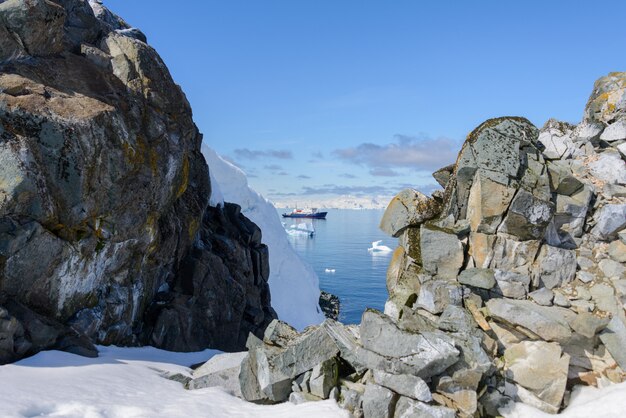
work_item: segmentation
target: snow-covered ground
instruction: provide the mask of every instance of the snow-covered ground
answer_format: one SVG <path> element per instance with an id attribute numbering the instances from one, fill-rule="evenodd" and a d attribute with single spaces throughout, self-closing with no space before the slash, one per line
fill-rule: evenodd
<path id="1" fill-rule="evenodd" d="M 610 381 L 606 386 L 600 389 L 588 386 L 584 387 L 580 386 L 574 388 L 569 405 L 565 410 L 555 417 L 572 418 L 621 418 L 626 417 L 626 382 L 619 384 L 610 384 Z M 541 411 L 527 405 L 520 403 L 516 403 L 510 410 L 506 411 L 501 409 L 500 411 L 505 418 L 548 418 L 556 416 Z"/>
<path id="2" fill-rule="evenodd" d="M 211 204 L 216 205 L 223 201 L 231 202 L 241 205 L 242 213 L 258 225 L 262 229 L 263 242 L 269 247 L 270 267 L 270 277 L 269 282 L 273 306 L 280 318 L 300 330 L 309 325 L 317 324 L 325 319 L 319 307 L 319 279 L 313 269 L 300 258 L 291 245 L 274 206 L 261 195 L 249 187 L 245 174 L 238 168 L 223 159 L 213 150 L 204 144 L 202 150 L 209 166 L 212 188 Z"/>
<path id="3" fill-rule="evenodd" d="M 271 406 L 261 406 L 243 401 L 218 388 L 187 390 L 179 383 L 162 377 L 163 372 L 189 374 L 189 365 L 205 361 L 218 352 L 213 350 L 194 353 L 173 353 L 149 347 L 125 348 L 99 346 L 100 358 L 92 359 L 57 351 L 47 351 L 13 364 L 0 366 L 0 418 L 46 417 L 53 418 L 198 418 L 204 417 L 219 418 L 348 418 L 347 412 L 340 409 L 332 400 L 295 405 L 288 403 Z M 620 418 L 626 416 L 626 382 L 598 389 L 590 388 L 576 389 L 569 407 L 557 417 L 567 418 Z M 522 404 L 516 404 L 514 408 L 504 413 L 505 418 L 541 418 L 556 417 Z"/>
<path id="4" fill-rule="evenodd" d="M 172 353 L 150 347 L 134 348 L 98 347 L 101 357 L 92 359 L 57 351 L 47 351 L 13 364 L 0 366 L 0 418 L 30 417 L 97 418 L 193 418 L 197 417 L 226 418 L 289 418 L 348 417 L 333 401 L 314 402 L 296 406 L 289 403 L 272 406 L 261 406 L 246 402 L 233 396 L 218 388 L 185 390 L 181 384 L 161 377 L 163 371 L 186 374 L 190 373 L 189 365 L 207 360 L 217 352 L 211 350 L 195 353 Z"/>
<path id="5" fill-rule="evenodd" d="M 385 209 L 393 196 L 356 197 L 356 196 L 345 195 L 337 197 L 322 197 L 314 199 L 307 197 L 293 197 L 273 202 L 275 206 L 281 208 L 292 208 L 297 207 L 301 208 L 316 207 L 322 209 Z"/>

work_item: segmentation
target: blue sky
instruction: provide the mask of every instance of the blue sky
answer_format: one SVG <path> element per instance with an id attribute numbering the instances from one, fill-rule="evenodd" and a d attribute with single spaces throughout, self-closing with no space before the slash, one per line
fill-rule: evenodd
<path id="1" fill-rule="evenodd" d="M 149 43 L 156 48 L 187 95 L 205 142 L 245 170 L 253 187 L 274 200 L 294 194 L 393 194 L 408 185 L 430 191 L 435 183 L 429 173 L 453 161 L 466 134 L 487 118 L 508 115 L 526 116 L 539 127 L 550 117 L 577 123 L 596 79 L 610 71 L 626 71 L 626 1 L 537 1 L 455 1 L 425 2 L 406 0 L 385 1 L 345 0 L 224 0 L 220 1 L 104 0 L 106 6 L 146 33 Z"/>

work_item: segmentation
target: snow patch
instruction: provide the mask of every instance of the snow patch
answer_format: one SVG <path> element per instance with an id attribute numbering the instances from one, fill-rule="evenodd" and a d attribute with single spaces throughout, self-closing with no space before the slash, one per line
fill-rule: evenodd
<path id="1" fill-rule="evenodd" d="M 182 384 L 160 376 L 165 372 L 191 375 L 190 365 L 205 361 L 220 352 L 213 350 L 191 353 L 173 353 L 151 347 L 125 348 L 99 346 L 100 357 L 93 359 L 57 351 L 47 351 L 13 364 L 0 366 L 0 415 L 4 418 L 43 417 L 88 418 L 127 418 L 131 417 L 172 418 L 204 417 L 277 418 L 297 417 L 302 418 L 326 417 L 331 418 L 348 417 L 347 413 L 339 408 L 334 401 L 309 402 L 298 406 L 288 403 L 270 406 L 262 406 L 246 402 L 229 394 L 219 388 L 185 390 Z"/>

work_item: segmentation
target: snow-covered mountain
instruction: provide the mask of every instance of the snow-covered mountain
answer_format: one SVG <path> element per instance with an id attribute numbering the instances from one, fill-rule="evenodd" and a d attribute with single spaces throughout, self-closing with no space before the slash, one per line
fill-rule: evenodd
<path id="1" fill-rule="evenodd" d="M 321 198 L 312 198 L 308 196 L 304 197 L 291 197 L 273 202 L 276 207 L 283 208 L 304 207 L 314 207 L 328 209 L 385 209 L 393 196 L 384 196 L 362 197 L 347 195 L 342 196 Z"/>
<path id="2" fill-rule="evenodd" d="M 202 151 L 210 168 L 212 191 L 210 203 L 213 207 L 224 201 L 235 203 L 241 206 L 243 214 L 257 224 L 262 230 L 262 241 L 269 247 L 270 273 L 269 282 L 273 306 L 280 318 L 298 329 L 323 321 L 324 317 L 319 307 L 319 279 L 313 269 L 300 258 L 289 242 L 274 206 L 261 195 L 249 187 L 246 176 L 240 169 L 223 159 L 209 147 L 203 144 Z"/>

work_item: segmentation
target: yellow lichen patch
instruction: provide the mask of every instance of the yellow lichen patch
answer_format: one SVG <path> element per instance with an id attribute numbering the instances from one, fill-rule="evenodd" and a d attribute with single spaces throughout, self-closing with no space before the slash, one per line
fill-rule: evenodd
<path id="1" fill-rule="evenodd" d="M 158 230 L 158 215 L 155 211 L 148 214 L 146 221 L 145 229 L 149 235 L 150 244 L 147 249 L 147 252 L 150 253 L 154 252 L 157 248 L 157 239 L 156 241 Z"/>
<path id="2" fill-rule="evenodd" d="M 190 240 L 193 240 L 199 228 L 200 224 L 200 220 L 198 218 L 194 218 L 190 221 L 188 231 Z"/>
<path id="3" fill-rule="evenodd" d="M 181 173 L 181 182 L 176 194 L 176 198 L 178 198 L 184 194 L 187 189 L 189 180 L 189 159 L 186 153 L 183 158 L 183 161 Z"/>
<path id="4" fill-rule="evenodd" d="M 136 140 L 136 144 L 134 146 L 127 142 L 122 142 L 122 148 L 127 162 L 137 168 L 143 167 L 146 162 L 147 145 L 145 141 L 141 136 L 137 136 Z"/>
<path id="5" fill-rule="evenodd" d="M 153 148 L 151 149 L 150 150 L 150 165 L 152 172 L 153 176 L 157 177 L 158 173 L 158 158 L 159 160 L 158 154 L 154 148 Z"/>

